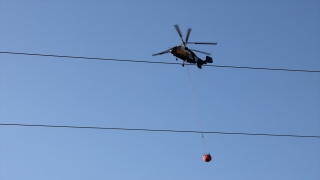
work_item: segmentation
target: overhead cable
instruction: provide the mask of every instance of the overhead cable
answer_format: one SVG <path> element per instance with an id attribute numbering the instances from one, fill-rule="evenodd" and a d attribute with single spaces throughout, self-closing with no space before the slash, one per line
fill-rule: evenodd
<path id="1" fill-rule="evenodd" d="M 144 63 L 157 64 L 176 65 L 181 65 L 181 63 L 169 62 L 150 61 L 140 60 L 128 60 L 124 59 L 104 58 L 85 57 L 77 56 L 60 55 L 44 54 L 27 53 L 17 52 L 8 52 L 0 51 L 0 54 L 23 55 L 32 56 L 53 57 L 56 58 L 67 58 L 78 59 L 97 60 L 114 61 L 121 62 L 125 62 Z M 315 73 L 320 73 L 320 70 L 310 70 L 294 69 L 274 68 L 255 67 L 243 66 L 237 66 L 219 65 L 203 65 L 207 67 L 227 68 L 243 69 L 260 70 L 280 71 L 295 72 Z M 194 65 L 192 64 L 185 64 L 188 65 Z"/>
<path id="2" fill-rule="evenodd" d="M 234 132 L 204 131 L 183 130 L 178 130 L 158 129 L 152 129 L 132 128 L 121 128 L 109 127 L 89 126 L 77 126 L 57 125 L 53 125 L 33 124 L 26 124 L 6 123 L 0 123 L 0 126 L 10 126 L 31 127 L 52 128 L 61 128 L 78 129 L 82 129 L 103 130 L 111 130 L 132 131 L 153 132 L 162 132 L 183 133 L 195 133 L 202 134 L 200 133 L 211 134 L 215 134 L 232 135 L 236 135 L 257 136 L 263 136 L 280 137 L 284 137 L 303 138 L 320 138 L 320 136 L 314 135 L 302 135 L 284 134 L 280 134 L 260 133 L 252 133 Z"/>

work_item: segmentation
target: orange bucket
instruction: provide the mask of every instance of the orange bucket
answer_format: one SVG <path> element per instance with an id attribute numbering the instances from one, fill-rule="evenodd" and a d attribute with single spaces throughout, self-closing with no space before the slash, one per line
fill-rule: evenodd
<path id="1" fill-rule="evenodd" d="M 203 160 L 206 162 L 210 162 L 212 159 L 211 155 L 210 154 L 206 154 L 203 156 Z"/>

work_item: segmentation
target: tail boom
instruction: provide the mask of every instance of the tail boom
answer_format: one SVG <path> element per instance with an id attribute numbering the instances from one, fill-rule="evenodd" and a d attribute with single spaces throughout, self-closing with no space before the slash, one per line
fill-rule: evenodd
<path id="1" fill-rule="evenodd" d="M 202 69 L 202 65 L 205 64 L 209 63 L 213 63 L 213 61 L 211 57 L 207 56 L 206 55 L 206 60 L 201 60 L 199 59 L 197 63 L 197 67 L 200 69 Z"/>

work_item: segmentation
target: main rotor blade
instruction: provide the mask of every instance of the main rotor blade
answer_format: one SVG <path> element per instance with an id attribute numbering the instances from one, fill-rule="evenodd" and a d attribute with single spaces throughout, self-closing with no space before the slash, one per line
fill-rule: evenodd
<path id="1" fill-rule="evenodd" d="M 186 45 L 188 42 L 189 36 L 191 32 L 192 29 L 190 27 L 187 32 L 186 38 L 185 41 Z"/>
<path id="2" fill-rule="evenodd" d="M 209 53 L 197 50 L 191 49 L 193 51 L 197 52 L 208 55 L 211 55 L 211 53 Z"/>
<path id="3" fill-rule="evenodd" d="M 213 45 L 217 45 L 217 43 L 215 42 L 188 42 L 188 44 L 200 44 Z"/>
<path id="4" fill-rule="evenodd" d="M 181 32 L 179 27 L 176 23 L 176 25 L 174 25 L 182 41 L 184 45 L 186 45 L 184 41 L 183 40 Z"/>
<path id="5" fill-rule="evenodd" d="M 151 55 L 154 56 L 165 54 L 170 52 L 171 48 L 167 50 L 159 53 L 153 54 Z"/>

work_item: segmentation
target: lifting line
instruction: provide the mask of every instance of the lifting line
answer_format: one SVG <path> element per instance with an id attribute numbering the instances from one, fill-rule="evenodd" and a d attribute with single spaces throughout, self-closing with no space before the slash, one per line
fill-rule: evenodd
<path id="1" fill-rule="evenodd" d="M 190 83 L 190 84 L 192 91 L 194 102 L 195 107 L 196 111 L 199 124 L 200 128 L 200 131 L 202 135 L 203 152 L 205 154 L 209 153 L 208 150 L 204 136 L 202 128 L 202 126 L 201 122 L 198 108 L 196 99 L 193 86 L 192 81 L 191 74 L 190 76 L 190 71 L 188 67 L 188 64 L 187 67 L 189 77 Z"/>

